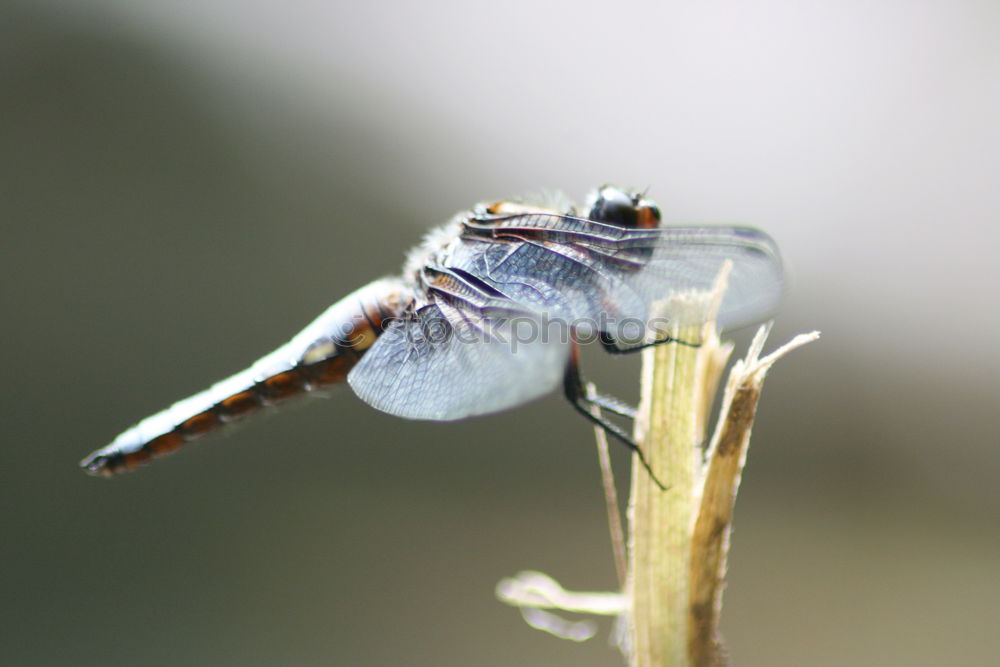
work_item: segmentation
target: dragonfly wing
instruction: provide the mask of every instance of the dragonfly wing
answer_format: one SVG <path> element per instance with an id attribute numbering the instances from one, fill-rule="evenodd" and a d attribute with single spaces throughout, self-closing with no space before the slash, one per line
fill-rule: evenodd
<path id="1" fill-rule="evenodd" d="M 669 227 L 646 229 L 627 228 L 552 214 L 531 214 L 501 219 L 488 228 L 494 237 L 492 247 L 476 252 L 456 253 L 456 260 L 466 269 L 515 301 L 572 321 L 635 320 L 647 323 L 652 303 L 686 291 L 710 289 L 727 259 L 733 264 L 729 284 L 718 319 L 722 328 L 733 328 L 765 317 L 775 310 L 782 292 L 782 264 L 775 242 L 763 232 L 748 227 Z M 468 247 L 474 248 L 483 241 L 470 238 Z"/>
<path id="2" fill-rule="evenodd" d="M 759 230 L 746 227 L 668 227 L 659 230 L 650 261 L 630 282 L 648 299 L 656 300 L 686 291 L 704 291 L 712 288 L 724 263 L 730 261 L 732 266 L 718 317 L 719 328 L 730 329 L 771 317 L 776 310 L 783 293 L 783 266 L 777 246 L 771 237 Z"/>
<path id="3" fill-rule="evenodd" d="M 559 340 L 543 340 L 538 336 L 537 321 L 532 315 L 510 318 L 472 317 L 455 313 L 444 301 L 425 306 L 413 314 L 393 322 L 348 375 L 348 383 L 362 400 L 379 410 L 404 418 L 447 421 L 496 412 L 528 402 L 552 391 L 561 383 L 568 356 L 569 343 Z"/>
<path id="4" fill-rule="evenodd" d="M 524 234 L 515 239 L 506 237 L 488 242 L 468 239 L 456 249 L 449 261 L 449 267 L 469 273 L 490 286 L 512 303 L 546 318 L 572 324 L 579 330 L 586 328 L 586 323 L 607 317 L 622 318 L 641 313 L 644 322 L 649 300 L 627 283 L 627 275 L 617 266 L 618 260 L 595 254 L 577 243 L 561 243 L 547 238 L 542 233 L 535 236 Z"/>

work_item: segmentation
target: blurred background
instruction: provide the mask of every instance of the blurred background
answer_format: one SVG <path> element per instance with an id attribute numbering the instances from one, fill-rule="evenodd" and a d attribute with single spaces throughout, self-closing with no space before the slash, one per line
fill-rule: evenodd
<path id="1" fill-rule="evenodd" d="M 591 431 L 557 395 L 506 414 L 450 424 L 408 422 L 377 413 L 346 390 L 281 411 L 111 483 L 85 476 L 75 462 L 135 421 L 236 371 L 288 338 L 335 299 L 376 277 L 398 271 L 405 252 L 431 226 L 480 200 L 555 187 L 578 199 L 603 182 L 646 188 L 673 222 L 746 222 L 767 228 L 780 242 L 791 270 L 790 290 L 769 346 L 816 328 L 824 337 L 779 363 L 768 378 L 739 500 L 723 628 L 735 665 L 987 664 L 996 661 L 1000 574 L 998 271 L 1000 192 L 1000 5 L 994 2 L 618 2 L 269 3 L 226 0 L 34 2 L 0 6 L 0 184 L 2 216 L 4 466 L 0 470 L 0 663 L 14 665 L 616 665 L 621 660 L 606 642 L 610 623 L 590 643 L 570 644 L 531 630 L 492 595 L 496 580 L 527 568 L 544 570 L 572 589 L 606 590 L 616 586 Z M 638 361 L 587 353 L 588 374 L 604 388 L 635 401 Z M 614 453 L 623 480 L 628 457 Z"/>

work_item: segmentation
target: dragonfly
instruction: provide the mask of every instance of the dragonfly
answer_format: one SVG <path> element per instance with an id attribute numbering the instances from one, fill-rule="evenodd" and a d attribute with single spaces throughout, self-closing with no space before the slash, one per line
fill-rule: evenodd
<path id="1" fill-rule="evenodd" d="M 496 201 L 478 204 L 431 232 L 410 252 L 400 275 L 378 279 L 337 301 L 288 342 L 236 374 L 141 421 L 80 462 L 87 473 L 109 477 L 143 466 L 227 425 L 293 398 L 346 383 L 362 401 L 383 412 L 407 419 L 448 421 L 500 412 L 532 401 L 561 388 L 572 407 L 637 453 L 648 470 L 640 449 L 625 430 L 594 407 L 634 419 L 636 409 L 610 396 L 588 391 L 580 369 L 579 345 L 593 340 L 610 353 L 621 355 L 663 343 L 698 345 L 657 334 L 663 325 L 654 323 L 654 303 L 672 295 L 710 288 L 724 263 L 730 262 L 729 286 L 716 316 L 722 329 L 745 325 L 773 313 L 782 293 L 783 264 L 775 241 L 763 231 L 745 226 L 664 226 L 659 207 L 643 193 L 606 184 L 589 195 L 581 211 L 567 202 Z"/>

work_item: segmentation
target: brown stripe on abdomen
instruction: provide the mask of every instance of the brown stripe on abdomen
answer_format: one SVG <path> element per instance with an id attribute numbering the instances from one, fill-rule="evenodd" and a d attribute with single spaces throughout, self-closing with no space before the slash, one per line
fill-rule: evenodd
<path id="1" fill-rule="evenodd" d="M 307 366 L 297 366 L 262 379 L 243 390 L 227 396 L 216 398 L 209 407 L 189 416 L 183 414 L 184 401 L 137 425 L 124 433 L 108 447 L 93 454 L 81 464 L 89 473 L 108 476 L 131 470 L 175 451 L 184 445 L 216 431 L 227 424 L 244 419 L 269 406 L 277 405 L 316 388 L 346 379 L 346 374 L 358 357 L 350 354 L 334 359 L 329 359 Z M 307 377 L 313 374 L 314 369 L 326 371 L 316 377 L 323 382 L 310 382 Z M 331 365 L 337 369 L 336 373 L 328 372 Z M 352 363 L 346 363 L 348 355 L 353 357 Z"/>
<path id="2" fill-rule="evenodd" d="M 250 368 L 216 385 L 140 422 L 120 435 L 109 445 L 95 452 L 80 463 L 90 474 L 110 476 L 136 468 L 175 451 L 187 443 L 214 432 L 229 423 L 243 419 L 263 409 L 315 390 L 345 381 L 351 369 L 382 332 L 382 327 L 401 307 L 398 286 L 388 281 L 379 281 L 362 289 L 334 305 L 287 344 L 259 361 Z"/>

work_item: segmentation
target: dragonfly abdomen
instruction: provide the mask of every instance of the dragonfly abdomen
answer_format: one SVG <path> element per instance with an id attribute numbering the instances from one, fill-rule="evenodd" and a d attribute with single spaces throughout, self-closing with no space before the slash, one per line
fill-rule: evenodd
<path id="1" fill-rule="evenodd" d="M 383 280 L 368 285 L 336 303 L 288 343 L 254 363 L 251 367 L 140 422 L 117 437 L 112 443 L 89 456 L 80 463 L 91 474 L 109 476 L 134 469 L 175 451 L 190 442 L 269 407 L 303 394 L 345 381 L 351 369 L 382 332 L 385 325 L 402 310 L 404 298 L 395 281 Z"/>

